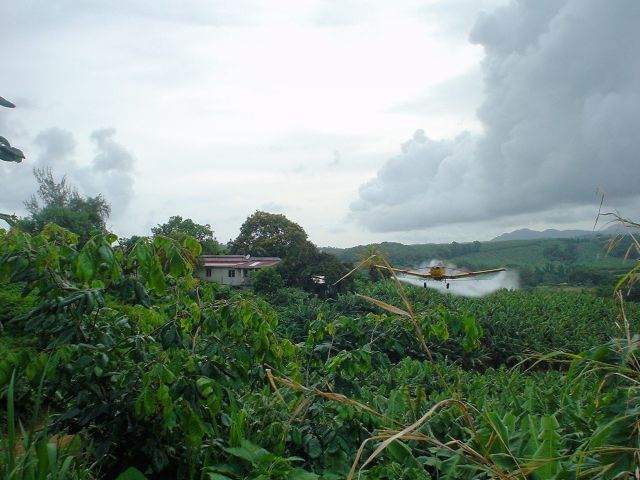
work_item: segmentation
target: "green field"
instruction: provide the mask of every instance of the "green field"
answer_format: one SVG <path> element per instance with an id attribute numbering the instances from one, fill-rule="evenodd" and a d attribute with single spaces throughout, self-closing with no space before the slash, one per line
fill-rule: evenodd
<path id="1" fill-rule="evenodd" d="M 455 297 L 386 280 L 373 282 L 358 273 L 352 291 L 325 298 L 296 288 L 261 286 L 261 293 L 231 289 L 193 279 L 193 259 L 200 247 L 194 239 L 142 238 L 127 246 L 115 246 L 113 235 L 96 235 L 79 248 L 76 235 L 50 224 L 39 235 L 0 231 L 0 331 L 0 475 L 4 478 L 175 478 L 223 480 L 260 479 L 464 479 L 633 478 L 638 467 L 638 441 L 640 364 L 637 357 L 640 305 L 627 301 L 623 310 L 617 300 L 577 292 L 543 291 L 500 291 L 483 298 Z M 518 243 L 505 242 L 494 251 L 524 251 Z M 587 241 L 575 260 L 597 252 Z M 491 255 L 493 245 L 481 245 Z"/>

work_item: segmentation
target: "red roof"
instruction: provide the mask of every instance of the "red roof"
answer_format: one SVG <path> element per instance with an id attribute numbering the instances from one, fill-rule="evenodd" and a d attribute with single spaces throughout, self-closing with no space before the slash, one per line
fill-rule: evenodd
<path id="1" fill-rule="evenodd" d="M 280 262 L 280 258 L 274 257 L 254 257 L 239 255 L 204 255 L 200 257 L 205 267 L 231 268 L 246 269 L 257 269 L 270 266 L 273 266 Z"/>

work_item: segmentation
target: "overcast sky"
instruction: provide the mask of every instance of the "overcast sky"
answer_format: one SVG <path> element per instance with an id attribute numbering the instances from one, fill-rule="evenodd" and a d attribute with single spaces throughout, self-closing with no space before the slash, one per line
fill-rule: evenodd
<path id="1" fill-rule="evenodd" d="M 66 175 L 85 195 L 103 194 L 113 207 L 109 225 L 118 235 L 149 234 L 150 228 L 176 214 L 211 225 L 222 242 L 236 236 L 243 220 L 257 209 L 283 214 L 302 225 L 317 245 L 347 246 L 386 240 L 408 243 L 484 240 L 516 228 L 592 228 L 599 204 L 598 191 L 606 191 L 606 204 L 637 220 L 640 216 L 640 65 L 640 3 L 636 0 L 431 0 L 368 1 L 348 0 L 235 1 L 83 0 L 19 1 L 0 4 L 1 94 L 19 107 L 0 110 L 0 132 L 28 156 L 22 164 L 0 164 L 0 212 L 24 214 L 23 201 L 36 190 L 31 169 L 49 165 L 57 176 Z"/>

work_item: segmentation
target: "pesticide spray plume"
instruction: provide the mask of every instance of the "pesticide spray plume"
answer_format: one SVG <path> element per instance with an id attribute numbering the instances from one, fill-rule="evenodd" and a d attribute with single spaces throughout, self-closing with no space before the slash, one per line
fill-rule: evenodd
<path id="1" fill-rule="evenodd" d="M 398 279 L 404 282 L 417 286 L 431 288 L 441 292 L 460 296 L 471 297 L 481 297 L 502 289 L 515 290 L 519 289 L 519 277 L 516 271 L 505 271 L 476 277 L 472 277 L 452 280 L 435 281 L 437 280 L 426 280 L 408 275 L 404 274 L 399 274 Z M 423 262 L 416 271 L 428 271 L 429 267 L 440 266 L 444 266 L 446 273 L 451 274 L 461 273 L 466 270 L 458 268 L 455 264 L 437 259 L 433 259 L 427 262 Z M 448 282 L 449 288 L 446 287 Z"/>

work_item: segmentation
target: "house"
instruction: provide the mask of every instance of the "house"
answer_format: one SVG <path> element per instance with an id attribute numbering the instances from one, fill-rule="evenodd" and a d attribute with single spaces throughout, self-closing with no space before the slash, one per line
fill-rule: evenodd
<path id="1" fill-rule="evenodd" d="M 274 266 L 280 262 L 280 258 L 274 257 L 255 257 L 239 255 L 203 255 L 199 257 L 200 263 L 200 267 L 197 272 L 197 276 L 206 281 L 214 281 L 223 285 L 242 286 L 248 284 L 249 276 L 251 272 L 262 268 Z"/>

